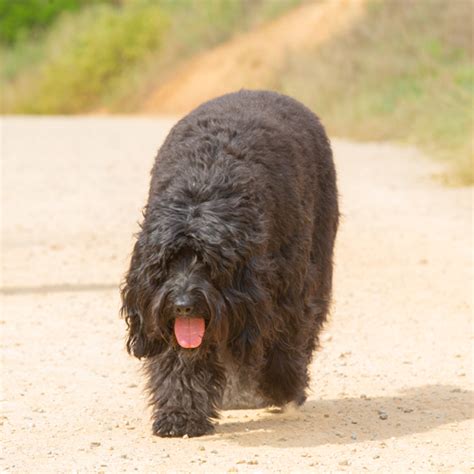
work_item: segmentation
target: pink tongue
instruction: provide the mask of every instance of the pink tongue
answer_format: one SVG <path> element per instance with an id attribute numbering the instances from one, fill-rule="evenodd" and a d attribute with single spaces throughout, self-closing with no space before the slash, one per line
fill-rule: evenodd
<path id="1" fill-rule="evenodd" d="M 184 348 L 195 348 L 201 345 L 205 330 L 205 323 L 203 318 L 183 318 L 175 318 L 174 330 L 177 341 L 180 346 Z"/>

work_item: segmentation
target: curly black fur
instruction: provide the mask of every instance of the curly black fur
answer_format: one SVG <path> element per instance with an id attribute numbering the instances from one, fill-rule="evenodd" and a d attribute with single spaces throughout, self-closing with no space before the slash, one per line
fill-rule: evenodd
<path id="1" fill-rule="evenodd" d="M 289 402 L 303 403 L 308 382 L 308 365 L 318 344 L 318 335 L 327 316 L 331 297 L 333 248 L 339 217 L 335 173 L 329 141 L 319 120 L 310 110 L 291 98 L 267 91 L 240 91 L 207 102 L 178 122 L 168 135 L 155 161 L 143 223 L 134 248 L 130 267 L 122 288 L 123 313 L 129 329 L 127 349 L 137 357 L 144 358 L 154 419 L 153 432 L 161 436 L 197 436 L 211 432 L 221 404 L 227 376 L 236 371 L 245 375 L 241 380 L 251 381 L 264 403 L 281 406 Z M 192 298 L 195 313 L 204 318 L 206 329 L 202 343 L 197 349 L 183 349 L 177 343 L 173 331 L 176 298 L 184 294 Z"/>

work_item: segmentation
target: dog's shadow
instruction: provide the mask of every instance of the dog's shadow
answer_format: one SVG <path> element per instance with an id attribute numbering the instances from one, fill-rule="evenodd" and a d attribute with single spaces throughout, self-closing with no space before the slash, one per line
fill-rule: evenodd
<path id="1" fill-rule="evenodd" d="M 217 431 L 223 438 L 241 445 L 256 447 L 264 445 L 283 447 L 307 447 L 325 444 L 347 444 L 370 440 L 380 440 L 428 431 L 438 426 L 467 420 L 473 418 L 473 392 L 462 390 L 457 387 L 448 385 L 427 385 L 403 390 L 399 396 L 348 398 L 329 400 L 309 400 L 300 410 L 291 410 L 278 414 L 267 411 L 252 411 L 249 421 L 231 421 L 236 412 L 224 412 Z"/>

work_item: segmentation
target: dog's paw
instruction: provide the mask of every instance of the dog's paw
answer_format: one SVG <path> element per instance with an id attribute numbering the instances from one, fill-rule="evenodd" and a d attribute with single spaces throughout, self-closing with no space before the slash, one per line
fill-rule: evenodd
<path id="1" fill-rule="evenodd" d="M 189 437 L 195 437 L 213 433 L 214 431 L 214 426 L 208 419 L 191 414 L 192 415 L 173 412 L 169 413 L 163 411 L 154 422 L 153 425 L 153 434 L 162 437 L 182 437 L 186 435 Z"/>

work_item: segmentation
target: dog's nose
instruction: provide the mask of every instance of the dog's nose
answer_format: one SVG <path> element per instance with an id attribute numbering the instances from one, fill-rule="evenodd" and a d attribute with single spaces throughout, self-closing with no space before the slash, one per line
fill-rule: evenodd
<path id="1" fill-rule="evenodd" d="M 176 299 L 175 304 L 175 308 L 176 314 L 184 316 L 184 315 L 188 315 L 192 314 L 193 307 L 193 303 L 189 297 L 185 296 L 181 296 Z"/>

